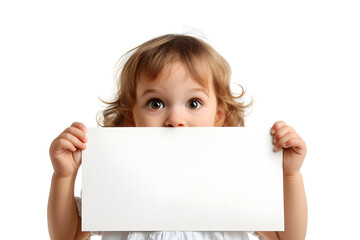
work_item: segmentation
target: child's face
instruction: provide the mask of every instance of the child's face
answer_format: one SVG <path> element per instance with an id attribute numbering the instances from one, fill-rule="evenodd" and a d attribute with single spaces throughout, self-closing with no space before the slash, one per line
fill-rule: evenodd
<path id="1" fill-rule="evenodd" d="M 161 72 L 157 78 L 152 81 L 147 80 L 144 74 L 139 79 L 136 91 L 136 103 L 133 110 L 134 123 L 136 127 L 205 127 L 222 126 L 223 120 L 223 111 L 218 108 L 211 75 L 208 76 L 208 89 L 204 88 L 193 79 L 181 62 L 176 63 L 167 65 Z"/>

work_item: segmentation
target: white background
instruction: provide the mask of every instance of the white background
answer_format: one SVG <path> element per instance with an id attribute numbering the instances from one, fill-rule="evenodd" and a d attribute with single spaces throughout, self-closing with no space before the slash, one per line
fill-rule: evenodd
<path id="1" fill-rule="evenodd" d="M 360 181 L 359 133 L 359 88 L 357 83 L 360 79 L 360 4 L 356 1 L 249 1 L 239 2 L 215 1 L 115 1 L 0 1 L 0 57 L 1 147 L 0 202 L 1 238 L 8 239 L 48 239 L 46 211 L 52 170 L 48 150 L 52 140 L 74 121 L 84 122 L 88 127 L 96 127 L 95 115 L 103 107 L 97 97 L 107 100 L 112 96 L 114 64 L 122 54 L 141 43 L 162 34 L 188 32 L 188 26 L 201 30 L 215 49 L 230 62 L 233 72 L 233 82 L 241 83 L 255 100 L 254 108 L 247 122 L 247 126 L 270 125 L 281 118 L 294 127 L 307 143 L 308 154 L 302 168 L 308 201 L 309 214 L 307 239 L 351 239 L 358 238 L 360 207 L 359 185 Z M 76 195 L 81 190 L 77 182 Z"/>

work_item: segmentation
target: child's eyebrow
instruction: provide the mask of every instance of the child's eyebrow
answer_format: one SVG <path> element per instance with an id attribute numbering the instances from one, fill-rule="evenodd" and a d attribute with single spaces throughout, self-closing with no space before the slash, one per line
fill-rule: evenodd
<path id="1" fill-rule="evenodd" d="M 208 90 L 205 88 L 193 88 L 188 90 L 191 92 L 201 92 L 208 96 L 209 98 Z M 141 95 L 140 98 L 141 98 L 146 95 L 150 93 L 160 93 L 161 91 L 162 90 L 154 89 L 149 89 L 145 90 Z"/>
<path id="2" fill-rule="evenodd" d="M 189 90 L 192 92 L 203 92 L 204 93 L 209 97 L 208 89 L 206 88 L 193 88 Z"/>
<path id="3" fill-rule="evenodd" d="M 141 95 L 140 98 L 141 98 L 146 95 L 150 93 L 160 93 L 161 91 L 157 89 L 149 89 L 145 90 Z"/>

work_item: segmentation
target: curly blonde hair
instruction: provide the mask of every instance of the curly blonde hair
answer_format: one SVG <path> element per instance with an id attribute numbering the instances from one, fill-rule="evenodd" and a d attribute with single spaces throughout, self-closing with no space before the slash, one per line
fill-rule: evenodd
<path id="1" fill-rule="evenodd" d="M 168 34 L 150 40 L 129 51 L 121 57 L 117 63 L 116 68 L 115 77 L 117 82 L 116 87 L 116 95 L 113 100 L 108 102 L 101 99 L 99 100 L 108 106 L 102 111 L 98 112 L 97 117 L 97 123 L 103 127 L 122 127 L 133 126 L 133 119 L 132 110 L 135 104 L 136 98 L 136 89 L 140 74 L 145 74 L 149 80 L 154 80 L 167 64 L 178 61 L 182 62 L 189 72 L 192 78 L 206 88 L 208 80 L 201 77 L 196 67 L 196 63 L 200 60 L 204 60 L 210 68 L 213 77 L 214 87 L 218 105 L 223 108 L 225 115 L 223 126 L 245 126 L 245 111 L 252 104 L 252 100 L 247 105 L 242 102 L 236 101 L 244 96 L 245 92 L 244 88 L 240 85 L 242 92 L 237 96 L 233 95 L 230 89 L 230 82 L 231 70 L 227 61 L 213 48 L 209 44 L 202 40 L 191 36 L 179 34 Z"/>

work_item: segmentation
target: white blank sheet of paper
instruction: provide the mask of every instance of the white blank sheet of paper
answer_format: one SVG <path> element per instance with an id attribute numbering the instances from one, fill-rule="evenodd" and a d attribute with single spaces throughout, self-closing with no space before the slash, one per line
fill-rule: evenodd
<path id="1" fill-rule="evenodd" d="M 195 128 L 120 128 L 89 128 L 87 148 L 82 154 L 82 231 L 89 231 L 261 231 L 282 231 L 284 226 L 282 151 L 274 153 L 270 128 L 227 127 Z"/>

